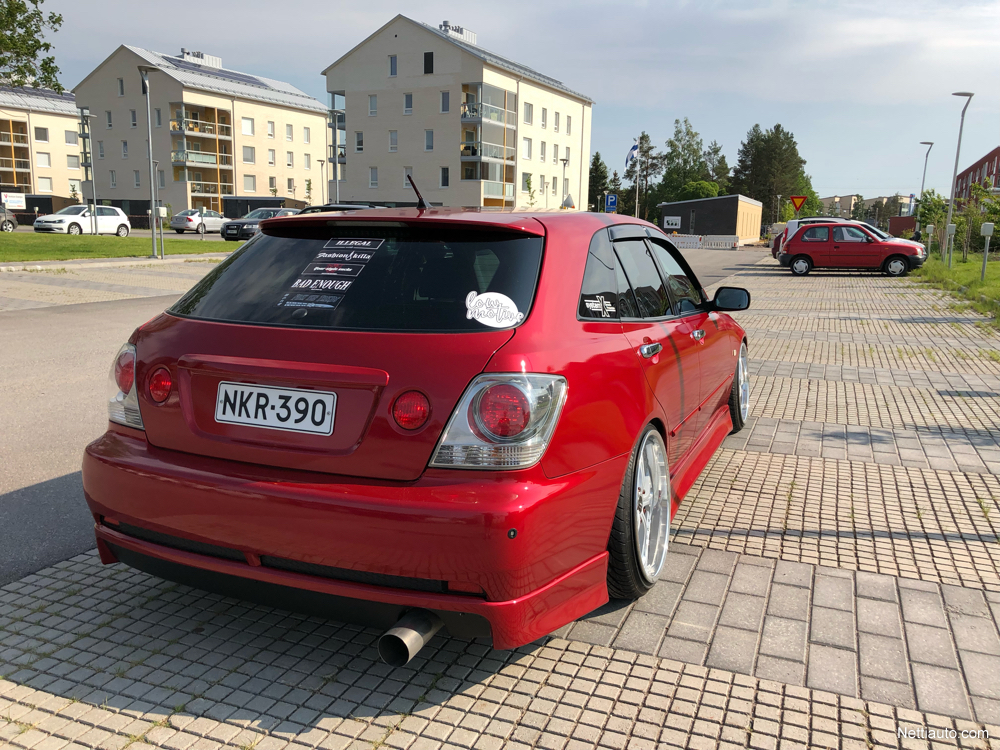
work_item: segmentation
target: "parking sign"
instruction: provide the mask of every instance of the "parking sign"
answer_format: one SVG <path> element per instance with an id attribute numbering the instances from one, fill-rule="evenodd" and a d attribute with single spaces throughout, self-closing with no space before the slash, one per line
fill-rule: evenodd
<path id="1" fill-rule="evenodd" d="M 616 212 L 617 208 L 617 194 L 607 194 L 605 204 L 605 211 L 611 213 Z"/>

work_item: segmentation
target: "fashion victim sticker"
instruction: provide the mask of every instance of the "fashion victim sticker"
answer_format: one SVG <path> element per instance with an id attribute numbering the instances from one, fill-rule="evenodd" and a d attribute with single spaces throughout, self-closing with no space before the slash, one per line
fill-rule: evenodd
<path id="1" fill-rule="evenodd" d="M 515 303 L 508 296 L 495 292 L 488 292 L 480 295 L 473 291 L 468 294 L 466 299 L 467 317 L 488 326 L 499 328 L 511 326 L 521 321 L 524 315 L 518 311 Z"/>

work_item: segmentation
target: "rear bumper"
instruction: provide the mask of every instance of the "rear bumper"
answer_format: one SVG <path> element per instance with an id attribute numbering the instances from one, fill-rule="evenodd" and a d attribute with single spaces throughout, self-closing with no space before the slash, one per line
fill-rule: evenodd
<path id="1" fill-rule="evenodd" d="M 777 261 L 778 259 L 780 265 L 784 267 L 789 267 L 791 260 L 791 255 L 787 253 L 782 253 L 777 256 Z"/>
<path id="2" fill-rule="evenodd" d="M 151 448 L 139 431 L 111 431 L 87 447 L 83 467 L 84 489 L 95 520 L 98 545 L 104 562 L 120 561 L 165 577 L 255 600 L 264 591 L 282 590 L 297 599 L 323 598 L 330 617 L 390 626 L 407 608 L 420 607 L 439 612 L 454 635 L 492 635 L 494 648 L 512 648 L 536 640 L 606 602 L 607 540 L 627 455 L 551 481 L 539 469 L 506 473 L 429 471 L 417 482 L 380 482 L 254 466 Z"/>

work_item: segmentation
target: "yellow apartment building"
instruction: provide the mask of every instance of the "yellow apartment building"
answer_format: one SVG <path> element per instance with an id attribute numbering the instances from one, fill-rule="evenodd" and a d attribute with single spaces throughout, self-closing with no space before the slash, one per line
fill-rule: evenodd
<path id="1" fill-rule="evenodd" d="M 569 196 L 576 207 L 585 210 L 588 191 L 592 100 L 559 81 L 480 47 L 475 33 L 445 22 L 436 28 L 398 15 L 323 71 L 334 108 L 335 138 L 339 145 L 340 201 L 365 201 L 395 205 L 414 205 L 416 199 L 405 176 L 412 175 L 424 198 L 435 204 L 457 207 L 512 207 L 559 208 Z M 336 196 L 336 183 L 331 182 L 330 194 Z"/>
<path id="2" fill-rule="evenodd" d="M 150 195 L 147 149 L 147 107 L 139 68 L 148 70 L 153 155 L 158 203 L 175 213 L 191 207 L 219 211 L 231 217 L 241 215 L 249 207 L 279 204 L 288 199 L 318 204 L 324 195 L 327 130 L 325 105 L 287 83 L 223 68 L 221 58 L 184 49 L 176 57 L 123 44 L 74 88 L 77 104 L 90 110 L 94 170 L 98 199 L 120 207 L 131 215 L 147 213 Z"/>
<path id="3" fill-rule="evenodd" d="M 80 196 L 82 175 L 79 139 L 79 115 L 72 94 L 61 94 L 45 89 L 0 87 L 0 192 L 69 198 L 74 194 Z"/>

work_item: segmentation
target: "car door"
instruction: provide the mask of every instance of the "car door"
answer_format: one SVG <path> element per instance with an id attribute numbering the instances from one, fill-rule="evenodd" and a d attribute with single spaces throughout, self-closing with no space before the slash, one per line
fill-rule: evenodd
<path id="1" fill-rule="evenodd" d="M 873 261 L 871 249 L 873 245 L 869 240 L 869 235 L 858 227 L 847 225 L 833 227 L 833 243 L 834 252 L 840 254 L 845 258 L 844 267 L 863 268 L 872 266 Z"/>
<path id="2" fill-rule="evenodd" d="M 830 226 L 806 226 L 799 234 L 797 247 L 793 254 L 806 254 L 812 259 L 814 267 L 843 267 L 838 265 L 844 259 L 833 256 L 832 244 L 830 240 Z"/>
<path id="3" fill-rule="evenodd" d="M 219 212 L 211 211 L 207 213 L 210 217 L 210 221 L 206 223 L 206 230 L 213 232 L 221 232 L 222 225 L 224 221 L 224 217 Z"/>
<path id="4" fill-rule="evenodd" d="M 644 239 L 631 238 L 615 242 L 616 268 L 619 290 L 619 308 L 623 332 L 639 358 L 648 382 L 667 417 L 667 438 L 668 463 L 673 471 L 687 456 L 697 434 L 692 418 L 697 412 L 701 396 L 698 343 L 693 334 L 696 322 L 689 318 L 675 316 L 665 285 L 653 260 L 651 248 Z"/>
<path id="5" fill-rule="evenodd" d="M 111 207 L 103 206 L 98 206 L 96 210 L 97 214 L 98 234 L 114 234 L 120 222 L 118 213 Z"/>

